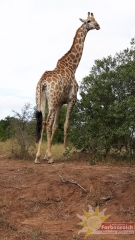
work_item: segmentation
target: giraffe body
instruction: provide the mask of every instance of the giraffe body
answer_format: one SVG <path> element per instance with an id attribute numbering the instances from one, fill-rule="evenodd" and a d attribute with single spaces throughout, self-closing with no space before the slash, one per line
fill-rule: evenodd
<path id="1" fill-rule="evenodd" d="M 89 30 L 96 29 L 100 29 L 100 28 L 93 15 L 93 14 L 88 13 L 88 18 L 85 20 L 80 19 L 83 23 L 81 27 L 77 31 L 70 50 L 60 59 L 58 61 L 56 67 L 53 71 L 46 71 L 42 76 L 39 81 L 37 85 L 36 92 L 37 116 L 37 120 L 38 138 L 39 142 L 38 149 L 36 156 L 35 163 L 39 163 L 40 155 L 40 151 L 43 133 L 45 126 L 47 133 L 47 142 L 48 144 L 45 158 L 47 159 L 49 163 L 53 162 L 51 151 L 51 147 L 54 136 L 58 126 L 58 121 L 60 110 L 63 104 L 67 104 L 68 105 L 67 109 L 66 118 L 64 126 L 64 149 L 66 149 L 67 138 L 67 134 L 69 125 L 69 121 L 71 112 L 75 104 L 77 97 L 78 85 L 75 78 L 75 72 L 77 68 L 81 58 L 83 50 L 84 42 L 86 35 Z M 46 105 L 48 105 L 48 114 L 46 120 L 45 117 Z"/>

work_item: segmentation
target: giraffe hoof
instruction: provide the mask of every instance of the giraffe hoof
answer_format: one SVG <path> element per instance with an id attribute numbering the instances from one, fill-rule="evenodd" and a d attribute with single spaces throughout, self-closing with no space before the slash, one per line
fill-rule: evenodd
<path id="1" fill-rule="evenodd" d="M 47 159 L 47 155 L 45 155 L 43 159 L 45 162 Z"/>
<path id="2" fill-rule="evenodd" d="M 54 163 L 53 159 L 52 158 L 48 160 L 48 164 L 50 164 Z"/>
<path id="3" fill-rule="evenodd" d="M 39 164 L 41 162 L 36 158 L 34 162 L 35 164 Z"/>
<path id="4" fill-rule="evenodd" d="M 40 161 L 34 161 L 35 164 L 40 164 Z"/>

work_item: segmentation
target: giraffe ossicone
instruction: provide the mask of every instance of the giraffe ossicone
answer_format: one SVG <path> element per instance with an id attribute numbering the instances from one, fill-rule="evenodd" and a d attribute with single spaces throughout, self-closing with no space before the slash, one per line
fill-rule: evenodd
<path id="1" fill-rule="evenodd" d="M 48 163 L 52 163 L 53 161 L 51 150 L 53 139 L 56 131 L 58 127 L 58 121 L 60 110 L 63 104 L 67 104 L 67 110 L 66 117 L 64 125 L 64 149 L 66 149 L 67 141 L 67 136 L 69 124 L 70 115 L 73 108 L 76 102 L 77 98 L 78 85 L 75 78 L 75 73 L 81 58 L 83 50 L 85 38 L 89 30 L 97 29 L 98 30 L 101 28 L 95 19 L 93 13 L 88 12 L 87 20 L 80 19 L 83 24 L 77 30 L 74 38 L 73 43 L 70 49 L 63 57 L 58 60 L 56 67 L 53 71 L 47 71 L 43 74 L 38 83 L 36 89 L 36 97 L 37 111 L 36 115 L 37 121 L 37 135 L 38 147 L 35 160 L 35 164 L 40 162 L 40 156 L 41 146 L 44 129 L 46 126 L 47 138 L 47 149 L 45 157 L 48 161 Z M 45 117 L 46 107 L 48 104 L 48 114 L 46 119 Z"/>

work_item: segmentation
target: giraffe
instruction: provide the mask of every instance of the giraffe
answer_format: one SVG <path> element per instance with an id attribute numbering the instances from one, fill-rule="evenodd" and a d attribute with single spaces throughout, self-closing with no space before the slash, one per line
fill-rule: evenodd
<path id="1" fill-rule="evenodd" d="M 48 71 L 44 72 L 37 85 L 36 90 L 36 97 L 37 111 L 36 115 L 37 121 L 37 135 L 38 147 L 34 163 L 40 163 L 40 152 L 42 140 L 44 129 L 46 126 L 47 138 L 47 147 L 46 154 L 44 159 L 48 160 L 48 163 L 53 163 L 53 159 L 51 151 L 52 142 L 56 131 L 58 127 L 58 121 L 61 108 L 63 104 L 67 104 L 66 119 L 64 125 L 64 150 L 66 150 L 67 140 L 67 136 L 69 124 L 70 116 L 72 110 L 76 102 L 77 98 L 78 85 L 75 78 L 75 73 L 81 58 L 83 50 L 85 38 L 89 30 L 97 29 L 98 30 L 101 28 L 95 19 L 93 13 L 88 12 L 87 20 L 79 19 L 82 23 L 81 27 L 79 27 L 77 31 L 73 40 L 73 43 L 70 49 L 63 57 L 58 60 L 56 67 L 53 71 Z M 48 114 L 46 120 L 45 118 L 46 104 L 48 107 Z"/>

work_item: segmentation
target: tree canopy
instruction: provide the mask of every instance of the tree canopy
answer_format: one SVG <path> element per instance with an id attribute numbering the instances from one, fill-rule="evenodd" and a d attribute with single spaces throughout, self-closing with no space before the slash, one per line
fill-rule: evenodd
<path id="1" fill-rule="evenodd" d="M 122 146 L 124 146 L 126 150 L 126 154 L 131 155 L 134 148 L 135 120 L 135 39 L 131 39 L 130 47 L 116 54 L 114 57 L 110 56 L 101 60 L 96 60 L 94 65 L 91 70 L 89 76 L 85 77 L 82 81 L 80 88 L 80 94 L 81 98 L 78 102 L 76 107 L 74 111 L 74 116 L 72 120 L 73 124 L 73 128 L 71 130 L 71 141 L 79 148 L 86 148 L 93 151 L 97 152 L 101 151 L 107 154 L 112 147 L 116 149 L 121 149 Z"/>

